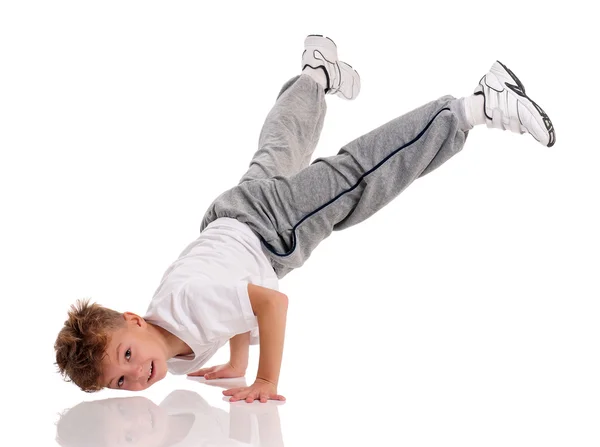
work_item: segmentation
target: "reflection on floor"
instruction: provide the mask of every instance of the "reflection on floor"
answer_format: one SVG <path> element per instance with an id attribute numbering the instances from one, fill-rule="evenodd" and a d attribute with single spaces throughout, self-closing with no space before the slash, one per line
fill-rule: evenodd
<path id="1" fill-rule="evenodd" d="M 231 403 L 229 413 L 219 408 L 212 406 L 196 392 L 188 390 L 177 390 L 172 392 L 158 405 L 145 397 L 139 396 L 85 401 L 64 412 L 57 424 L 57 443 L 64 447 L 113 447 L 123 445 L 141 447 L 198 446 L 258 446 L 283 447 L 283 441 L 278 406 L 284 404 L 276 401 L 247 403 L 243 402 Z"/>

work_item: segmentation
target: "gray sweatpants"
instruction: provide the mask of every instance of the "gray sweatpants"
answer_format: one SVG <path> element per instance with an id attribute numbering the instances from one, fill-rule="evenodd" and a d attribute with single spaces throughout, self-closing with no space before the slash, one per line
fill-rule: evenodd
<path id="1" fill-rule="evenodd" d="M 309 76 L 304 74 L 290 80 L 282 87 L 275 104 L 266 119 L 259 138 L 259 148 L 239 184 L 223 193 L 210 205 L 201 223 L 200 232 L 211 222 L 220 217 L 234 218 L 246 224 L 257 234 L 263 245 L 263 249 L 279 278 L 303 264 L 317 245 L 335 230 L 341 230 L 363 221 L 387 204 L 416 179 L 434 170 L 462 149 L 468 133 L 463 109 L 459 101 L 450 96 L 443 97 L 395 119 L 358 138 L 341 148 L 337 155 L 316 159 L 309 165 L 311 157 L 319 139 L 326 112 L 324 89 Z"/>

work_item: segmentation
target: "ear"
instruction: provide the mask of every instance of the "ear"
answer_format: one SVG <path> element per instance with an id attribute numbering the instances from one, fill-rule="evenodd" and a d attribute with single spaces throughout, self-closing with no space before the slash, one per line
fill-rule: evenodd
<path id="1" fill-rule="evenodd" d="M 130 312 L 124 312 L 123 315 L 124 318 L 127 323 L 135 325 L 143 328 L 146 327 L 147 323 L 142 317 L 134 313 Z"/>

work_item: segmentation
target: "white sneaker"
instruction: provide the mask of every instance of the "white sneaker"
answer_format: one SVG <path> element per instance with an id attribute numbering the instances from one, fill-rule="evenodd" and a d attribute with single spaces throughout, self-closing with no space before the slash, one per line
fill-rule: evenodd
<path id="1" fill-rule="evenodd" d="M 309 35 L 305 40 L 305 51 L 303 52 L 301 69 L 303 70 L 308 66 L 314 69 L 321 67 L 325 73 L 327 80 L 326 94 L 334 94 L 345 99 L 352 100 L 356 98 L 360 91 L 360 77 L 357 71 L 353 69 L 351 65 L 338 60 L 337 50 L 337 46 L 330 38 L 319 35 Z"/>
<path id="2" fill-rule="evenodd" d="M 513 72 L 497 60 L 486 75 L 482 77 L 474 93 L 484 95 L 484 108 L 487 126 L 504 130 L 508 129 L 514 132 L 522 134 L 527 132 L 538 141 L 548 147 L 554 146 L 555 136 L 554 128 L 547 114 L 532 100 L 525 93 L 525 88 Z"/>

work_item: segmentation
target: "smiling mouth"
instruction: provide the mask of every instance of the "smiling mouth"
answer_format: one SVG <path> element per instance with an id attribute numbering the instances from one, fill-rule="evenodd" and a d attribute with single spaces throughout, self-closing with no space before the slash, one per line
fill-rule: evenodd
<path id="1" fill-rule="evenodd" d="M 151 382 L 149 381 L 153 378 L 154 372 L 154 368 L 153 361 L 151 361 L 150 369 L 149 372 L 147 382 Z"/>

